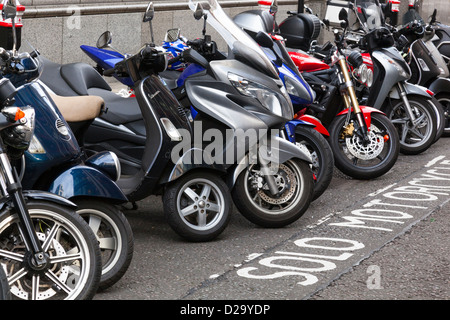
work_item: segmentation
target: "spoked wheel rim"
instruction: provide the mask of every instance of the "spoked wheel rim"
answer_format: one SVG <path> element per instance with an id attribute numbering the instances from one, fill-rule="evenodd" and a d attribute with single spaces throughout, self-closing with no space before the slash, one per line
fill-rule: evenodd
<path id="1" fill-rule="evenodd" d="M 304 178 L 299 168 L 291 161 L 287 161 L 286 163 L 278 165 L 278 171 L 274 176 L 279 192 L 276 196 L 271 195 L 265 182 L 258 164 L 251 165 L 246 172 L 244 178 L 245 183 L 244 188 L 246 195 L 250 202 L 254 207 L 268 215 L 282 215 L 289 211 L 298 204 L 302 197 L 302 193 L 305 192 L 304 187 L 305 183 Z"/>
<path id="2" fill-rule="evenodd" d="M 415 111 L 416 119 L 413 124 L 410 118 L 403 104 L 404 103 L 399 103 L 393 107 L 389 117 L 398 131 L 400 143 L 403 145 L 413 147 L 417 147 L 427 143 L 430 139 L 434 139 L 434 135 L 432 125 L 434 124 L 429 122 L 432 117 L 424 106 L 420 103 L 410 99 L 411 108 Z"/>
<path id="3" fill-rule="evenodd" d="M 106 214 L 100 210 L 90 209 L 82 209 L 77 211 L 78 214 L 83 217 L 91 228 L 98 241 L 101 252 L 102 266 L 102 274 L 105 274 L 110 271 L 114 267 L 121 256 L 122 249 L 122 239 L 120 235 L 120 231 L 117 227 L 116 223 Z"/>
<path id="4" fill-rule="evenodd" d="M 224 197 L 218 186 L 210 180 L 202 178 L 196 178 L 185 183 L 181 188 L 177 198 L 177 210 L 183 222 L 184 223 L 191 228 L 200 231 L 207 231 L 217 226 L 221 221 L 225 213 L 226 205 Z"/>
<path id="5" fill-rule="evenodd" d="M 80 294 L 88 280 L 90 269 L 89 249 L 83 236 L 70 220 L 60 215 L 55 219 L 53 212 L 41 209 L 29 209 L 33 224 L 37 229 L 37 235 L 49 260 L 48 264 L 39 270 L 31 267 L 30 256 L 20 236 L 18 215 L 11 215 L 0 222 L 0 263 L 7 272 L 11 295 L 14 298 L 29 300 L 58 299 L 74 299 Z"/>

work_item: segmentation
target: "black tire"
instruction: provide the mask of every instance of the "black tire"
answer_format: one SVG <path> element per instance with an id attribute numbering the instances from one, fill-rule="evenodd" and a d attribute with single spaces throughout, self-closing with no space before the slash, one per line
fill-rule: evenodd
<path id="1" fill-rule="evenodd" d="M 228 225 L 231 215 L 231 196 L 228 188 L 224 181 L 217 175 L 213 173 L 196 171 L 184 175 L 167 186 L 163 196 L 163 202 L 166 219 L 173 230 L 180 236 L 189 241 L 195 242 L 210 241 L 214 239 L 222 233 Z"/>
<path id="2" fill-rule="evenodd" d="M 311 169 L 307 163 L 298 159 L 292 159 L 279 165 L 279 170 L 276 175 L 276 178 L 281 177 L 280 182 L 291 188 L 290 182 L 289 175 L 296 181 L 296 185 L 292 185 L 294 189 L 281 190 L 279 197 L 274 197 L 264 188 L 265 182 L 261 181 L 261 186 L 255 187 L 253 178 L 260 178 L 265 179 L 259 173 L 259 164 L 251 164 L 248 169 L 243 171 L 239 176 L 232 191 L 233 200 L 240 213 L 251 222 L 262 227 L 277 228 L 283 227 L 296 221 L 305 213 L 311 202 L 314 190 L 314 184 Z M 282 201 L 279 198 L 286 194 L 286 199 Z M 280 207 L 278 210 L 274 207 Z M 279 201 L 279 204 L 274 203 Z"/>
<path id="3" fill-rule="evenodd" d="M 441 93 L 436 95 L 436 98 L 440 103 L 443 108 L 445 119 L 445 126 L 444 131 L 442 135 L 444 137 L 449 137 L 450 135 L 450 94 L 446 93 Z"/>
<path id="4" fill-rule="evenodd" d="M 92 229 L 97 238 L 100 248 L 102 260 L 102 274 L 99 286 L 99 291 L 105 290 L 113 285 L 120 280 L 127 270 L 132 260 L 134 247 L 134 239 L 132 230 L 128 221 L 120 209 L 115 206 L 102 201 L 96 200 L 84 199 L 75 201 L 78 207 L 77 211 Z"/>
<path id="5" fill-rule="evenodd" d="M 11 300 L 9 287 L 8 280 L 6 274 L 1 265 L 0 266 L 0 300 Z"/>
<path id="6" fill-rule="evenodd" d="M 435 112 L 437 124 L 436 129 L 436 135 L 434 140 L 433 143 L 438 141 L 440 139 L 444 132 L 445 128 L 447 124 L 447 121 L 443 106 L 437 99 L 433 97 L 432 99 L 426 101 L 428 101 L 428 102 L 433 108 Z"/>
<path id="7" fill-rule="evenodd" d="M 312 171 L 314 175 L 314 186 L 313 201 L 322 195 L 328 187 L 332 179 L 334 166 L 334 157 L 330 146 L 325 137 L 313 128 L 306 126 L 296 126 L 296 142 L 305 145 L 311 153 L 312 159 Z"/>
<path id="8" fill-rule="evenodd" d="M 44 201 L 29 201 L 27 204 L 31 218 L 39 239 L 44 244 L 50 234 L 52 241 L 48 248 L 43 250 L 52 259 L 43 271 L 31 272 L 31 268 L 23 265 L 27 260 L 28 253 L 19 232 L 19 219 L 13 210 L 8 207 L 0 213 L 0 264 L 8 271 L 7 275 L 9 279 L 15 278 L 10 285 L 11 298 L 28 300 L 35 299 L 53 299 L 87 300 L 92 299 L 97 291 L 101 275 L 101 263 L 100 250 L 94 234 L 91 229 L 83 219 L 71 209 L 52 203 Z M 36 295 L 32 296 L 33 287 L 36 282 L 39 286 Z"/>
<path id="9" fill-rule="evenodd" d="M 393 125 L 385 115 L 378 113 L 371 113 L 371 126 L 369 131 L 371 142 L 370 148 L 364 147 L 360 138 L 355 134 L 351 135 L 343 133 L 349 128 L 344 127 L 346 119 L 346 115 L 342 115 L 334 119 L 330 125 L 329 131 L 330 133 L 329 141 L 335 160 L 335 164 L 338 169 L 347 175 L 356 179 L 366 180 L 378 177 L 386 173 L 394 166 L 399 154 L 399 142 L 397 132 Z"/>
<path id="10" fill-rule="evenodd" d="M 436 114 L 432 105 L 425 99 L 421 97 L 413 96 L 408 98 L 411 107 L 417 112 L 416 116 L 418 123 L 413 127 L 409 116 L 402 100 L 392 100 L 390 104 L 388 104 L 386 111 L 387 116 L 392 122 L 396 128 L 399 136 L 400 144 L 400 152 L 407 155 L 414 155 L 419 154 L 425 151 L 434 143 L 437 130 L 437 123 Z"/>

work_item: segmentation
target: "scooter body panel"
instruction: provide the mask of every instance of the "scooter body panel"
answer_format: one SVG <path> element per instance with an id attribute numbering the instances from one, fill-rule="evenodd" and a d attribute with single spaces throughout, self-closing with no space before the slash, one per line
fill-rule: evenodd
<path id="1" fill-rule="evenodd" d="M 385 100 L 398 82 L 406 82 L 410 77 L 411 72 L 409 67 L 399 53 L 395 48 L 383 48 L 375 51 L 371 53 L 373 64 L 374 62 L 374 80 L 369 98 L 367 104 L 377 109 L 381 108 Z M 394 64 L 398 64 L 407 73 L 402 76 L 397 68 Z"/>
<path id="2" fill-rule="evenodd" d="M 67 199 L 71 199 L 77 197 L 84 197 L 105 198 L 112 202 L 121 203 L 129 202 L 127 198 L 119 187 L 108 177 L 105 174 L 94 168 L 83 165 L 77 165 L 59 174 L 50 186 L 48 190 L 50 192 L 63 197 Z"/>

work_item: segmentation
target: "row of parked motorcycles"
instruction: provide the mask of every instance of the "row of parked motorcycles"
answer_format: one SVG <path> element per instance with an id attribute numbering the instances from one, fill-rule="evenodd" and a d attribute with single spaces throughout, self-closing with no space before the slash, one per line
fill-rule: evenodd
<path id="1" fill-rule="evenodd" d="M 450 134 L 447 120 L 450 97 L 448 70 L 433 57 L 428 65 L 434 39 L 428 33 L 439 34 L 435 16 L 427 27 L 414 20 L 399 29 L 386 24 L 384 14 L 387 9 L 375 0 L 353 0 L 349 6 L 356 19 L 351 29 L 347 10 L 340 12 L 341 27 L 334 30 L 334 42 L 320 46 L 314 41 L 325 22 L 310 13 L 293 13 L 281 23 L 276 23 L 277 1 L 268 9 L 245 11 L 230 19 L 216 0 L 188 1 L 195 19 L 203 21 L 202 37 L 191 40 L 182 37 L 179 29 L 169 30 L 162 46 L 155 45 L 152 24 L 154 13 L 153 3 L 149 3 L 142 22 L 150 24 L 151 41 L 132 56 L 113 49 L 109 31 L 101 35 L 95 47 L 83 45 L 81 49 L 96 62 L 95 68 L 86 63 L 56 64 L 35 50 L 18 53 L 20 38 L 14 25 L 18 7 L 13 0 L 4 0 L 2 14 L 13 23 L 12 48 L 0 50 L 2 78 L 0 82 L 0 153 L 2 204 L 0 215 L 0 299 L 91 299 L 97 291 L 111 287 L 126 273 L 133 256 L 133 232 L 120 206 L 154 195 L 161 195 L 168 224 L 183 239 L 194 242 L 215 240 L 228 226 L 233 202 L 244 217 L 260 227 L 279 228 L 297 221 L 307 210 L 310 204 L 325 192 L 332 179 L 334 167 L 356 179 L 372 179 L 387 173 L 394 165 L 400 153 L 417 154 L 425 151 L 442 136 Z M 104 77 L 112 76 L 129 88 L 126 95 L 115 94 Z M 222 51 L 206 32 L 209 23 L 228 46 L 228 52 Z"/>

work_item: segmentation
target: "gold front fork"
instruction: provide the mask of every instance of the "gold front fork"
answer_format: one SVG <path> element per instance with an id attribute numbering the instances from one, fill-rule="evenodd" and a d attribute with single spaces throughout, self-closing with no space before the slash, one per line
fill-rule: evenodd
<path id="1" fill-rule="evenodd" d="M 353 107 L 353 111 L 357 118 L 359 124 L 361 128 L 363 128 L 366 133 L 367 131 L 367 127 L 361 110 L 357 99 L 353 81 L 348 70 L 348 66 L 344 55 L 341 55 L 339 59 L 339 63 L 344 79 L 345 91 L 342 95 L 344 102 L 346 106 L 350 112 L 350 107 Z"/>

